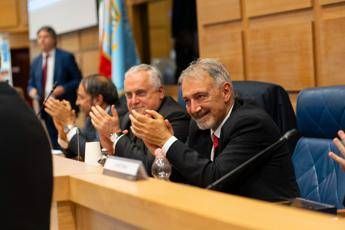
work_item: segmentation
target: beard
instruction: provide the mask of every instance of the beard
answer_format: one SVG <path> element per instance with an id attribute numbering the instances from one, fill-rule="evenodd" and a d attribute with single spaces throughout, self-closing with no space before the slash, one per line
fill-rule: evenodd
<path id="1" fill-rule="evenodd" d="M 191 115 L 192 119 L 195 120 L 196 123 L 199 129 L 204 130 L 211 129 L 215 126 L 216 122 L 215 118 L 209 113 L 204 113 L 204 114 L 200 116 L 201 115 L 197 115 L 195 116 Z"/>

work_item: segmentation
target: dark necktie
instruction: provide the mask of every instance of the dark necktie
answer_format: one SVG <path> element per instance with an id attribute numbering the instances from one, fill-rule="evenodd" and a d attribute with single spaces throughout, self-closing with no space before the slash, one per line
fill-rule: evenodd
<path id="1" fill-rule="evenodd" d="M 44 100 L 45 94 L 45 90 L 47 77 L 48 61 L 49 55 L 48 53 L 45 57 L 45 60 L 43 64 L 42 71 L 42 97 Z"/>
<path id="2" fill-rule="evenodd" d="M 213 145 L 214 151 L 215 152 L 219 144 L 219 139 L 216 135 L 212 134 Z"/>

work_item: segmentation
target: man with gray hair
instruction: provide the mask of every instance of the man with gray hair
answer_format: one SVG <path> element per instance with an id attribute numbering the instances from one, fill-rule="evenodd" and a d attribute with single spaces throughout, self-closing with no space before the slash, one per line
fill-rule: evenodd
<path id="1" fill-rule="evenodd" d="M 162 148 L 162 151 L 173 166 L 183 177 L 185 182 L 202 187 L 206 187 L 236 168 L 279 139 L 279 131 L 274 122 L 267 113 L 255 106 L 234 96 L 233 88 L 229 74 L 224 66 L 215 59 L 199 59 L 182 72 L 179 81 L 187 111 L 193 119 L 190 126 L 188 140 L 186 144 L 176 138 L 162 116 L 151 110 L 146 110 L 147 117 L 134 111 L 130 117 L 132 124 L 131 130 L 137 137 L 142 139 L 151 148 Z M 294 173 L 287 146 L 284 145 L 257 160 L 218 185 L 216 189 L 221 191 L 269 201 L 277 201 L 298 196 L 299 192 L 295 179 Z"/>
<path id="2" fill-rule="evenodd" d="M 135 137 L 130 129 L 131 123 L 129 116 L 134 111 L 145 116 L 147 110 L 157 111 L 163 118 L 170 122 L 171 126 L 174 131 L 176 137 L 185 142 L 187 137 L 189 122 L 189 118 L 182 107 L 175 101 L 171 97 L 165 96 L 161 80 L 161 74 L 155 67 L 145 64 L 140 64 L 129 69 L 125 74 L 124 87 L 124 91 L 129 112 L 120 120 L 115 109 L 112 109 L 112 116 L 108 115 L 103 109 L 98 106 L 94 106 L 90 114 L 93 124 L 99 133 L 102 146 L 108 150 L 108 152 L 113 153 L 117 156 L 140 160 L 142 161 L 148 173 L 151 174 L 151 167 L 155 157 L 149 151 L 141 139 Z M 128 135 L 120 135 L 122 130 L 128 130 Z M 174 180 L 173 174 L 170 179 Z"/>

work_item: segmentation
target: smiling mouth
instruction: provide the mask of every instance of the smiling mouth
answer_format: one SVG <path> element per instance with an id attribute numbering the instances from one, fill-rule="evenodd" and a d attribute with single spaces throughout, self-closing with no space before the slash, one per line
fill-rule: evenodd
<path id="1" fill-rule="evenodd" d="M 205 112 L 201 114 L 196 115 L 198 116 L 193 116 L 194 119 L 198 121 L 202 121 L 206 119 L 208 114 L 210 113 L 207 112 Z"/>
<path id="2" fill-rule="evenodd" d="M 144 107 L 132 107 L 132 110 L 139 110 L 146 109 Z"/>

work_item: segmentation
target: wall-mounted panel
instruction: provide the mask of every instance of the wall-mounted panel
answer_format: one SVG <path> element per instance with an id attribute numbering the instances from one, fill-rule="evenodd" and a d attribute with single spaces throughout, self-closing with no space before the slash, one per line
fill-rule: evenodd
<path id="1" fill-rule="evenodd" d="M 170 43 L 171 39 L 170 37 L 170 33 L 167 29 L 162 27 L 163 28 L 151 28 L 150 35 L 150 45 L 151 43 L 150 50 L 151 58 L 168 58 L 171 50 L 172 48 L 172 44 Z M 163 42 L 158 42 L 160 41 L 165 41 Z"/>
<path id="2" fill-rule="evenodd" d="M 22 32 L 24 33 L 17 33 L 9 34 L 10 46 L 11 49 L 24 48 L 25 48 L 29 47 L 29 41 L 27 32 Z"/>
<path id="3" fill-rule="evenodd" d="M 211 0 L 213 1 L 207 0 L 198 0 L 197 3 L 197 12 L 198 20 L 201 25 L 208 24 L 212 24 L 222 22 L 226 22 L 240 19 L 241 17 L 240 0 Z"/>
<path id="4" fill-rule="evenodd" d="M 84 77 L 89 75 L 92 74 L 98 73 L 99 59 L 99 51 L 97 50 L 93 50 L 89 51 L 86 51 L 81 53 L 81 65 L 80 67 L 82 71 L 82 73 Z"/>
<path id="5" fill-rule="evenodd" d="M 241 30 L 233 30 L 231 24 L 220 24 L 222 25 L 210 26 L 204 28 L 204 33 L 203 40 L 204 48 L 201 50 L 200 55 L 203 58 L 218 58 L 221 62 L 225 64 L 229 71 L 233 80 L 244 80 L 243 67 L 242 39 Z"/>
<path id="6" fill-rule="evenodd" d="M 265 15 L 277 13 L 282 12 L 295 10 L 307 8 L 312 6 L 311 4 L 311 0 L 242 0 L 245 1 L 246 7 L 246 15 L 249 17 Z"/>
<path id="7" fill-rule="evenodd" d="M 172 3 L 171 0 L 168 0 L 164 1 L 153 1 L 148 4 L 148 15 L 149 25 L 150 27 L 154 27 L 159 26 L 159 27 L 166 26 L 170 26 L 171 19 L 171 15 L 170 13 L 172 6 L 171 7 Z"/>
<path id="8" fill-rule="evenodd" d="M 0 15 L 0 28 L 3 28 L 14 27 L 18 25 L 18 20 L 17 5 L 15 0 L 1 0 L 0 3 L 1 14 Z"/>
<path id="9" fill-rule="evenodd" d="M 171 39 L 172 35 L 171 34 L 171 16 L 172 0 L 166 0 L 164 1 L 155 1 L 149 2 L 148 7 L 148 17 L 149 29 L 148 33 L 149 33 L 150 55 L 151 61 L 153 57 L 154 58 L 168 58 L 172 48 Z"/>
<path id="10" fill-rule="evenodd" d="M 90 28 L 80 31 L 80 46 L 81 50 L 92 49 L 98 49 L 99 44 L 98 31 L 98 26 Z"/>
<path id="11" fill-rule="evenodd" d="M 345 2 L 345 0 L 320 0 L 320 4 L 322 5 L 333 4 L 334 3 Z"/>
<path id="12" fill-rule="evenodd" d="M 345 84 L 345 79 L 344 75 L 345 69 L 345 40 L 344 42 L 345 34 L 345 17 L 336 19 L 324 21 L 321 28 L 321 42 L 320 46 L 321 54 L 321 73 L 317 83 L 321 86 L 341 84 Z"/>
<path id="13" fill-rule="evenodd" d="M 73 33 L 69 33 L 62 35 L 64 36 L 59 36 L 58 42 L 58 46 L 62 48 L 63 49 L 67 50 L 71 52 L 75 51 L 79 51 L 80 47 L 79 37 L 79 33 L 77 32 L 71 32 Z"/>
<path id="14" fill-rule="evenodd" d="M 251 30 L 248 31 L 247 42 L 248 46 L 247 53 L 247 59 L 248 80 L 253 80 L 273 82 L 283 85 L 287 90 L 299 90 L 308 87 L 314 86 L 313 44 L 312 43 L 312 30 L 311 23 L 305 23 L 280 26 Z"/>
<path id="15" fill-rule="evenodd" d="M 20 21 L 20 23 L 23 28 L 27 29 L 28 25 L 28 13 L 27 4 L 27 0 L 22 0 L 18 1 L 19 5 L 19 9 L 20 17 L 19 15 Z"/>
<path id="16" fill-rule="evenodd" d="M 336 5 L 327 5 L 327 6 L 322 8 L 322 19 L 325 20 L 340 18 L 341 18 L 345 17 L 345 1 L 344 4 Z"/>

